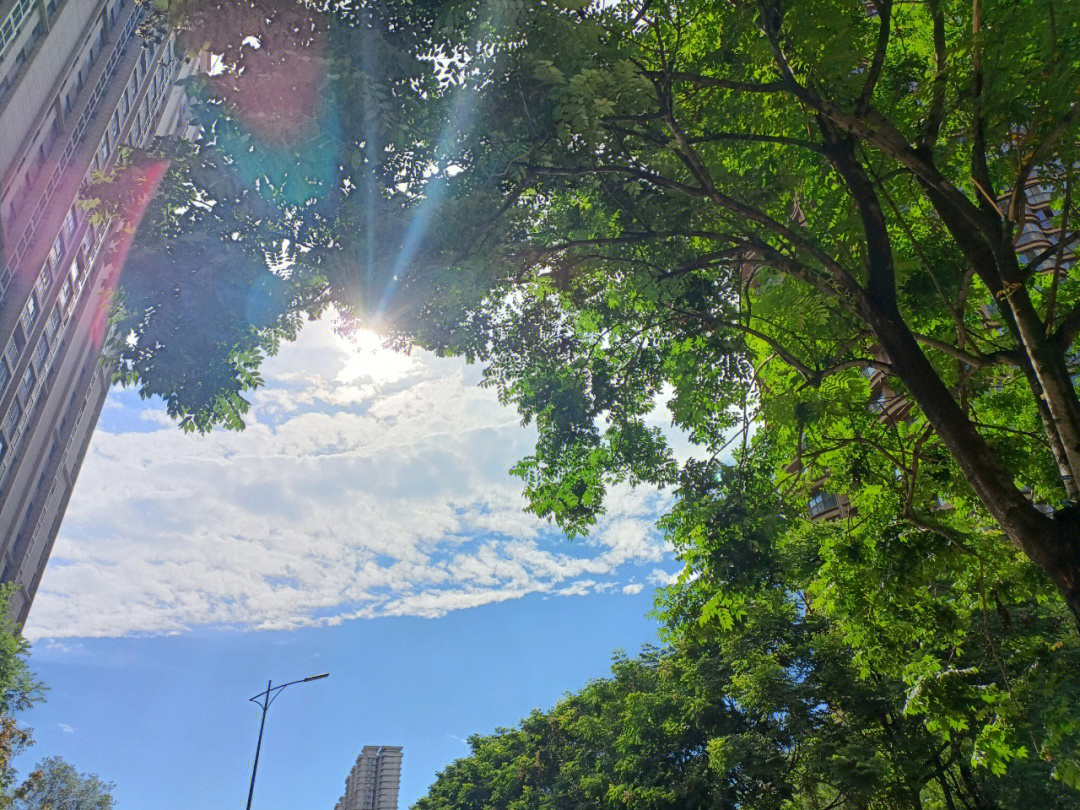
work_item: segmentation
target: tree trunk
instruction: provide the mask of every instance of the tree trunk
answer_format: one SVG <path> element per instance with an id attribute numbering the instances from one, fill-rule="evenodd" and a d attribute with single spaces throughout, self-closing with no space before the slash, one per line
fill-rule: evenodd
<path id="1" fill-rule="evenodd" d="M 867 243 L 867 286 L 859 301 L 865 320 L 889 358 L 897 377 L 903 382 L 984 506 L 1009 538 L 1049 577 L 1062 593 L 1080 631 L 1080 509 L 1064 510 L 1057 521 L 1040 512 L 1023 494 L 953 396 L 910 331 L 897 305 L 893 257 L 888 227 L 874 187 L 855 155 L 850 141 L 823 125 L 828 157 L 847 184 L 858 207 Z M 974 264 L 977 274 L 989 276 L 987 283 L 991 290 L 1002 287 L 995 254 L 951 205 L 941 205 L 945 224 Z M 1024 290 L 1022 298 L 1012 309 L 1019 319 L 1030 320 L 1033 310 Z M 1052 370 L 1040 375 L 1037 357 L 1027 352 L 1039 382 L 1057 388 Z M 1045 334 L 1042 341 L 1029 334 L 1030 344 L 1045 349 Z M 938 189 L 928 190 L 941 203 L 946 203 Z M 1068 444 L 1068 431 L 1060 432 L 1063 444 Z"/>
<path id="2" fill-rule="evenodd" d="M 1054 537 L 1049 545 L 1053 552 L 1043 567 L 1049 573 L 1063 595 L 1080 628 L 1080 507 L 1072 506 L 1057 512 L 1052 522 L 1054 526 Z"/>
<path id="3" fill-rule="evenodd" d="M 1050 579 L 1060 590 L 1080 629 L 1080 509 L 1071 507 L 1058 513 L 1053 519 L 1038 511 L 1016 486 L 952 396 L 905 325 L 874 311 L 870 318 L 870 326 L 911 395 L 960 467 L 966 479 L 991 515 L 1008 536 Z"/>

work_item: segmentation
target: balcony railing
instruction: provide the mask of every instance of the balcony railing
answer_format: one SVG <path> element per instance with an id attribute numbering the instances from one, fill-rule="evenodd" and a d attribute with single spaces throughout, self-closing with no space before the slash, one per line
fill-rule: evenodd
<path id="1" fill-rule="evenodd" d="M 44 190 L 38 200 L 20 238 L 15 245 L 9 258 L 8 265 L 15 268 L 24 258 L 27 251 L 55 193 L 63 178 L 79 145 L 83 139 L 88 125 L 105 93 L 121 59 L 125 48 L 143 15 L 142 8 L 135 8 L 129 17 L 114 46 L 111 54 L 87 103 L 73 128 L 68 141 Z"/>
<path id="2" fill-rule="evenodd" d="M 821 517 L 833 511 L 839 512 L 841 508 L 841 504 L 837 496 L 833 494 L 824 492 L 820 492 L 811 496 L 809 500 L 809 514 L 812 519 Z"/>

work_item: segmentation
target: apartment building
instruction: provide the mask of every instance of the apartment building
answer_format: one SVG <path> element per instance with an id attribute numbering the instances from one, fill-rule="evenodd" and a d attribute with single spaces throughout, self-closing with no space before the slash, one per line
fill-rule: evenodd
<path id="1" fill-rule="evenodd" d="M 402 746 L 364 746 L 347 778 L 345 792 L 335 806 L 335 810 L 397 810 L 402 758 Z"/>
<path id="2" fill-rule="evenodd" d="M 76 204 L 80 187 L 92 173 L 112 166 L 122 145 L 145 146 L 155 135 L 170 134 L 187 125 L 187 101 L 174 82 L 197 66 L 179 54 L 171 37 L 142 40 L 137 30 L 145 12 L 134 0 L 0 0 L 0 580 L 20 585 L 12 605 L 12 616 L 25 622 L 110 382 L 108 365 L 101 360 L 107 281 L 114 271 L 103 258 L 113 227 L 91 224 Z"/>

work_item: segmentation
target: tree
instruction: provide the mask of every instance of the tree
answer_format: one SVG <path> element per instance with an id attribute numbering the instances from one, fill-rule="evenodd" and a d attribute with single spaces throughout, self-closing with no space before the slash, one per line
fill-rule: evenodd
<path id="1" fill-rule="evenodd" d="M 14 810 L 111 810 L 115 805 L 111 792 L 116 785 L 104 782 L 96 774 L 81 774 L 71 765 L 59 757 L 48 757 L 40 762 L 29 776 L 13 806 Z"/>
<path id="2" fill-rule="evenodd" d="M 1050 0 L 935 2 L 701 3 L 460 2 L 361 4 L 324 15 L 327 47 L 305 54 L 324 67 L 323 108 L 336 110 L 337 173 L 318 205 L 294 204 L 291 222 L 314 223 L 292 246 L 296 267 L 318 267 L 324 296 L 401 339 L 487 361 L 489 382 L 541 428 L 537 453 L 520 466 L 535 510 L 582 531 L 602 506 L 602 491 L 613 479 L 670 483 L 676 474 L 659 437 L 644 427 L 643 417 L 665 385 L 673 388 L 672 418 L 705 447 L 720 447 L 743 413 L 787 438 L 790 457 L 812 458 L 858 505 L 892 489 L 899 521 L 963 544 L 963 536 L 988 532 L 1035 564 L 1080 617 L 1080 406 L 1071 379 L 1080 312 L 1071 266 L 1072 168 L 1076 164 L 1079 10 Z M 910 423 L 890 432 L 890 445 L 844 426 L 840 436 L 825 435 L 822 421 L 837 414 L 851 424 L 865 416 L 860 369 L 875 368 L 913 405 Z M 167 394 L 203 428 L 234 419 L 132 355 L 170 352 L 170 343 L 141 339 L 121 352 L 129 380 Z M 1033 183 L 1052 200 L 1057 243 L 1021 253 Z M 871 488 L 846 459 L 856 450 L 872 470 L 900 469 L 900 484 Z M 258 384 L 249 357 L 209 385 L 232 392 Z M 251 138 L 242 148 L 251 165 L 279 165 L 280 145 Z M 923 495 L 940 488 L 960 503 L 950 516 L 929 515 Z M 174 317 L 129 295 L 124 302 L 149 319 Z"/>
<path id="3" fill-rule="evenodd" d="M 757 484 L 765 478 L 751 468 L 768 460 L 747 456 L 742 467 L 704 465 L 685 483 L 678 506 L 666 526 L 692 575 L 665 590 L 663 608 L 671 646 L 647 651 L 635 660 L 616 655 L 610 678 L 592 682 L 548 711 L 535 711 L 516 727 L 470 738 L 471 753 L 442 772 L 415 810 L 560 808 L 702 808 L 706 807 L 912 809 L 1071 807 L 1076 803 L 1077 745 L 1074 722 L 1063 721 L 1051 704 L 1055 696 L 1075 702 L 1080 642 L 1045 611 L 1028 616 L 1039 632 L 1059 639 L 1068 652 L 1060 659 L 1026 669 L 1006 651 L 1010 673 L 976 665 L 988 652 L 981 632 L 968 633 L 948 668 L 912 682 L 898 646 L 868 660 L 824 614 L 812 610 L 802 586 L 816 549 L 803 537 L 792 536 L 777 506 L 776 492 Z M 1038 738 L 1041 752 L 1018 750 Z M 1042 741 L 1062 730 L 1049 752 Z"/>
<path id="4" fill-rule="evenodd" d="M 663 521 L 668 537 L 685 566 L 679 582 L 663 594 L 660 611 L 673 641 L 720 649 L 719 658 L 734 660 L 746 677 L 726 687 L 727 696 L 775 694 L 775 687 L 752 686 L 758 676 L 815 688 L 809 703 L 839 715 L 825 720 L 825 728 L 842 727 L 841 739 L 869 741 L 869 751 L 893 745 L 901 728 L 913 735 L 897 783 L 911 795 L 911 779 L 936 781 L 942 794 L 972 786 L 970 774 L 985 768 L 1003 781 L 976 779 L 982 784 L 967 798 L 978 807 L 1018 801 L 1049 775 L 1080 790 L 1080 743 L 1076 721 L 1080 648 L 1064 605 L 1045 594 L 1005 600 L 988 594 L 983 571 L 967 571 L 968 556 L 931 547 L 938 534 L 902 538 L 887 530 L 874 544 L 850 535 L 839 522 L 813 524 L 791 510 L 769 482 L 775 448 L 760 440 L 729 466 L 712 461 L 691 462 L 682 473 L 677 505 Z M 1002 567 L 994 578 L 1004 594 L 1022 591 L 1031 566 Z M 926 751 L 937 751 L 948 775 L 928 776 Z M 832 753 L 807 766 L 812 774 L 829 772 Z M 813 731 L 801 744 L 812 748 L 821 732 Z M 859 730 L 848 724 L 859 716 L 869 725 Z"/>
<path id="5" fill-rule="evenodd" d="M 959 762 L 975 762 L 1075 781 L 1075 633 L 1062 628 L 1080 617 L 1080 560 L 1076 372 L 1080 301 L 1073 256 L 1080 7 L 1050 0 L 746 2 L 416 2 L 330 6 L 286 37 L 257 34 L 274 47 L 263 55 L 234 41 L 263 22 L 228 24 L 227 80 L 251 85 L 206 89 L 197 110 L 207 135 L 189 166 L 178 163 L 165 182 L 172 195 L 152 204 L 126 267 L 117 351 L 122 379 L 167 398 L 171 412 L 196 429 L 242 425 L 241 392 L 258 384 L 257 364 L 283 334 L 277 325 L 330 303 L 404 346 L 414 343 L 486 363 L 486 381 L 539 428 L 536 452 L 518 466 L 534 511 L 579 534 L 602 512 L 605 489 L 616 481 L 678 487 L 680 497 L 668 523 L 689 564 L 685 610 L 720 643 L 753 623 L 763 605 L 825 623 L 831 643 L 856 666 L 838 682 L 853 696 L 872 681 L 947 755 L 940 800 L 966 783 Z M 267 135 L 236 96 L 258 85 L 255 61 L 281 58 L 321 67 L 320 100 L 300 123 Z M 714 458 L 742 439 L 740 485 L 730 489 L 717 466 L 678 462 L 646 419 L 663 395 L 675 424 Z M 845 521 L 821 524 L 806 520 L 806 497 L 820 485 L 850 498 L 854 508 Z M 748 533 L 729 490 L 770 505 L 750 522 L 782 514 L 785 526 Z M 249 318 L 243 296 L 263 282 L 297 291 L 269 297 L 264 321 Z M 911 407 L 904 416 L 884 419 L 867 405 L 884 383 Z M 790 560 L 763 593 L 753 577 L 773 557 Z M 180 12 L 207 25 L 224 5 L 191 2 Z M 910 801 L 915 778 L 891 765 L 883 771 Z M 765 648 L 788 637 L 782 623 L 755 626 Z M 257 235 L 246 254 L 230 246 L 246 221 Z M 182 240 L 203 240 L 196 261 L 185 257 Z M 184 295 L 185 273 L 200 274 L 193 295 Z M 228 187 L 199 197 L 213 180 Z"/>
<path id="6" fill-rule="evenodd" d="M 32 744 L 32 730 L 18 724 L 16 714 L 29 708 L 43 698 L 44 686 L 31 673 L 26 661 L 29 645 L 18 633 L 6 609 L 0 620 L 0 808 L 4 805 L 16 781 L 16 773 L 11 764 L 12 759 Z M 6 585 L 0 587 L 0 605 L 7 606 L 14 586 Z"/>
<path id="7" fill-rule="evenodd" d="M 46 758 L 20 783 L 11 760 L 33 744 L 32 730 L 19 724 L 15 716 L 43 700 L 45 687 L 31 672 L 27 663 L 29 645 L 12 622 L 6 608 L 15 585 L 9 584 L 0 587 L 0 603 L 6 607 L 0 620 L 0 808 L 12 808 L 16 810 L 109 810 L 114 806 L 110 792 L 114 786 L 103 782 L 96 775 L 80 774 L 70 765 L 58 757 Z"/>

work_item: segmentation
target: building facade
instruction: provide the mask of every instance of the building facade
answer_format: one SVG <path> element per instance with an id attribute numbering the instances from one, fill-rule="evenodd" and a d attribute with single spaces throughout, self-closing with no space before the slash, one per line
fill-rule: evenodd
<path id="1" fill-rule="evenodd" d="M 347 778 L 345 792 L 335 806 L 335 810 L 397 810 L 402 758 L 402 746 L 364 746 Z"/>
<path id="2" fill-rule="evenodd" d="M 134 0 L 0 0 L 0 580 L 19 585 L 10 610 L 21 625 L 33 600 L 109 384 L 109 367 L 100 359 L 111 269 L 102 258 L 113 231 L 109 225 L 93 225 L 76 204 L 80 187 L 95 172 L 111 168 L 122 145 L 145 146 L 155 135 L 170 134 L 186 126 L 187 101 L 174 82 L 197 66 L 177 53 L 172 37 L 140 38 L 138 30 L 144 11 Z"/>

